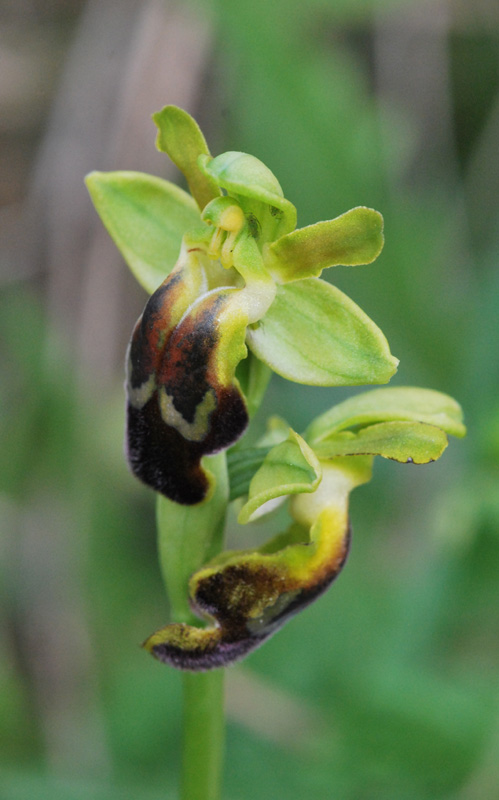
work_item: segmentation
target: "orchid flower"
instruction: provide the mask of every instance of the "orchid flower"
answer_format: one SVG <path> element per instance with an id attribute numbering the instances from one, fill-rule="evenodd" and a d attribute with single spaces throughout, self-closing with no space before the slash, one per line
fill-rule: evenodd
<path id="1" fill-rule="evenodd" d="M 233 663 L 257 647 L 291 617 L 323 593 L 340 572 L 347 558 L 351 532 L 348 514 L 349 492 L 370 479 L 375 455 L 417 465 L 438 459 L 446 447 L 448 435 L 464 436 L 460 405 L 446 395 L 428 390 L 403 387 L 371 390 L 338 404 L 312 422 L 302 436 L 275 418 L 257 448 L 231 447 L 241 438 L 264 393 L 271 371 L 298 383 L 328 387 L 388 383 L 398 365 L 380 329 L 351 299 L 319 276 L 328 266 L 370 264 L 383 247 L 383 221 L 379 212 L 360 206 L 332 219 L 296 229 L 296 210 L 269 169 L 254 156 L 232 151 L 213 158 L 197 123 L 183 110 L 169 105 L 152 117 L 158 128 L 157 149 L 168 154 L 185 176 L 191 194 L 162 179 L 134 172 L 92 173 L 86 183 L 100 216 L 137 279 L 151 295 L 133 331 L 127 359 L 127 438 L 129 463 L 134 474 L 157 492 L 161 560 L 175 621 L 150 636 L 143 645 L 158 659 L 182 669 L 203 671 Z M 219 552 L 228 499 L 240 503 L 238 522 L 244 526 L 287 500 L 291 522 L 286 531 L 256 550 Z"/>
<path id="2" fill-rule="evenodd" d="M 378 212 L 360 206 L 332 220 L 296 230 L 296 208 L 286 199 L 274 174 L 257 157 L 232 151 L 212 158 L 196 122 L 185 112 L 169 105 L 153 117 L 159 129 L 157 144 L 182 169 L 199 209 L 198 215 L 190 196 L 168 182 L 136 173 L 92 173 L 86 182 L 106 226 L 146 289 L 154 290 L 132 335 L 128 361 L 128 454 L 132 471 L 149 486 L 176 502 L 190 505 L 203 501 L 212 491 L 212 479 L 200 459 L 230 447 L 243 435 L 248 422 L 248 404 L 235 371 L 250 351 L 273 371 L 291 380 L 312 385 L 335 386 L 387 383 L 398 366 L 381 331 L 354 302 L 319 276 L 325 267 L 371 263 L 383 247 L 383 219 Z M 176 263 L 172 260 L 171 228 L 188 219 Z M 157 253 L 160 235 L 166 242 L 159 263 L 150 261 L 151 236 Z"/>
<path id="3" fill-rule="evenodd" d="M 235 452 L 233 471 L 237 491 L 247 498 L 239 513 L 238 523 L 245 524 L 273 510 L 276 503 L 288 499 L 291 524 L 287 530 L 257 550 L 222 552 L 192 576 L 189 587 L 192 608 L 198 616 L 209 622 L 204 628 L 182 623 L 173 623 L 159 630 L 146 640 L 144 647 L 160 660 L 181 668 L 199 671 L 227 665 L 243 657 L 260 645 L 289 619 L 312 602 L 326 590 L 342 569 L 349 551 L 351 532 L 348 511 L 349 494 L 356 487 L 370 480 L 375 455 L 406 463 L 422 464 L 438 459 L 447 445 L 447 435 L 464 436 L 460 405 L 447 395 L 429 390 L 402 387 L 365 392 L 336 406 L 311 423 L 303 438 L 293 431 L 282 420 L 272 419 L 269 439 L 278 442 L 271 447 L 260 448 L 262 463 L 246 486 L 244 476 L 244 457 Z"/>

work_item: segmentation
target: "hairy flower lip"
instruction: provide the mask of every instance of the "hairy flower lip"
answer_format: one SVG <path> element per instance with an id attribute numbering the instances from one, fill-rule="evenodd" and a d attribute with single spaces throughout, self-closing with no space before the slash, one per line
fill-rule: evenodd
<path id="1" fill-rule="evenodd" d="M 351 539 L 351 527 L 349 522 L 339 550 L 332 558 L 329 565 L 324 564 L 319 572 L 302 585 L 289 586 L 286 591 L 280 591 L 283 577 L 262 566 L 259 573 L 251 574 L 244 565 L 232 565 L 219 573 L 214 573 L 209 579 L 201 578 L 192 603 L 196 613 L 207 616 L 206 608 L 219 605 L 219 611 L 209 614 L 213 621 L 208 628 L 200 628 L 184 623 L 172 623 L 153 634 L 143 643 L 143 647 L 160 661 L 182 670 L 201 672 L 234 664 L 262 645 L 287 622 L 321 596 L 338 576 L 347 560 Z M 261 581 L 275 585 L 277 598 L 273 605 L 266 606 L 260 618 L 251 618 L 232 606 L 226 587 L 232 584 L 239 595 L 242 585 L 251 586 L 256 595 L 261 592 Z"/>
<path id="2" fill-rule="evenodd" d="M 234 300 L 240 289 L 225 286 L 209 289 L 207 277 L 196 255 L 204 253 L 201 247 L 186 247 L 177 267 L 150 298 L 132 336 L 128 366 L 128 392 L 127 435 L 129 463 L 134 474 L 148 485 L 176 502 L 187 505 L 202 502 L 210 493 L 210 479 L 201 464 L 202 457 L 225 449 L 242 435 L 249 421 L 245 400 L 234 377 L 235 366 L 247 353 L 244 342 L 246 321 L 243 315 L 233 313 Z"/>

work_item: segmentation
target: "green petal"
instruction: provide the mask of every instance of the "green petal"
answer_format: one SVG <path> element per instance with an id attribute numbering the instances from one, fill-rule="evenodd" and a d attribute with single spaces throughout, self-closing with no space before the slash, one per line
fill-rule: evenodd
<path id="1" fill-rule="evenodd" d="M 195 203 L 187 193 L 170 183 L 156 177 L 136 172 L 119 171 L 110 173 L 92 172 L 86 177 L 86 184 L 95 207 L 108 231 L 139 283 L 151 294 L 168 275 L 176 263 L 185 231 L 200 225 L 200 217 Z"/>
<path id="2" fill-rule="evenodd" d="M 388 344 L 383 334 L 371 319 L 349 298 L 338 289 L 320 279 L 310 278 L 284 286 L 279 286 L 274 302 L 258 326 L 248 329 L 247 342 L 252 351 L 277 373 L 290 380 L 305 384 L 324 386 L 337 386 L 386 383 L 396 370 L 398 362 L 390 353 Z"/>
<path id="3" fill-rule="evenodd" d="M 248 523 L 255 513 L 259 509 L 266 503 L 277 498 L 304 492 L 313 492 L 321 481 L 322 471 L 318 460 L 304 440 L 290 429 L 288 440 L 271 449 L 260 468 L 256 473 L 250 483 L 248 500 L 241 510 L 237 521 L 241 524 Z"/>
<path id="4" fill-rule="evenodd" d="M 339 431 L 355 426 L 365 427 L 374 423 L 386 421 L 409 421 L 422 422 L 441 428 L 445 433 L 459 437 L 465 436 L 466 430 L 462 421 L 462 410 L 458 403 L 448 395 L 432 390 L 409 387 L 396 387 L 368 391 L 351 398 L 335 406 L 314 420 L 307 430 L 306 439 L 313 446 Z"/>
<path id="5" fill-rule="evenodd" d="M 360 455 L 378 455 L 401 462 L 411 462 L 417 464 L 422 464 L 437 460 L 442 454 L 448 443 L 447 436 L 443 430 L 434 426 L 418 422 L 386 422 L 372 425 L 362 429 L 355 434 L 347 431 L 339 433 L 325 440 L 314 449 L 320 459 L 342 456 Z"/>
<path id="6" fill-rule="evenodd" d="M 167 154 L 173 162 L 183 173 L 187 181 L 192 195 L 202 210 L 211 200 L 220 195 L 217 184 L 199 169 L 197 161 L 199 154 L 209 155 L 209 150 L 205 139 L 197 123 L 186 111 L 170 104 L 151 116 L 158 128 L 156 146 L 158 150 Z"/>
<path id="7" fill-rule="evenodd" d="M 376 259 L 383 247 L 383 218 L 377 211 L 359 206 L 332 220 L 318 223 L 292 232 L 269 245 L 266 254 L 266 264 L 276 279 L 283 282 L 300 280 L 304 278 L 319 276 L 324 268 L 340 265 L 351 266 L 370 263 Z"/>
<path id="8" fill-rule="evenodd" d="M 199 165 L 204 174 L 230 195 L 237 199 L 246 213 L 256 217 L 256 225 L 264 241 L 272 240 L 293 230 L 296 225 L 296 208 L 284 198 L 281 186 L 271 171 L 256 157 L 240 152 L 230 151 L 213 158 L 202 155 L 199 159 Z"/>

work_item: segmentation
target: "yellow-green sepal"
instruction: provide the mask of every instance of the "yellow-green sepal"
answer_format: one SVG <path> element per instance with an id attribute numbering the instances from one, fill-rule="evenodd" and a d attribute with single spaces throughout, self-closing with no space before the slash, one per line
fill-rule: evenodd
<path id="1" fill-rule="evenodd" d="M 199 169 L 197 161 L 200 154 L 209 155 L 209 150 L 203 134 L 195 120 L 184 110 L 173 105 L 168 105 L 158 112 L 154 113 L 152 117 L 158 129 L 156 144 L 158 150 L 167 154 L 184 175 L 187 181 L 191 193 L 201 210 L 213 199 L 221 194 L 216 183 Z"/>
<path id="2" fill-rule="evenodd" d="M 337 288 L 320 279 L 309 278 L 278 287 L 275 300 L 259 324 L 248 329 L 246 342 L 256 356 L 284 378 L 304 384 L 322 386 L 340 386 L 387 383 L 397 369 L 398 360 L 391 355 L 387 340 L 376 324 L 349 298 Z"/>
<path id="3" fill-rule="evenodd" d="M 383 218 L 377 211 L 364 207 L 357 207 L 332 220 L 320 222 L 291 232 L 268 245 L 265 252 L 266 265 L 275 279 L 283 283 L 319 276 L 324 268 L 340 265 L 351 266 L 371 263 L 377 258 L 383 247 Z"/>
<path id="4" fill-rule="evenodd" d="M 405 463 L 423 464 L 439 459 L 447 446 L 448 442 L 446 433 L 440 428 L 421 422 L 385 422 L 372 425 L 361 429 L 357 432 L 343 431 L 331 436 L 315 446 L 316 455 L 321 459 L 328 459 L 340 456 L 365 455 L 379 455 L 386 458 Z"/>
<path id="5" fill-rule="evenodd" d="M 238 522 L 242 524 L 249 522 L 259 512 L 258 516 L 265 512 L 264 506 L 278 498 L 298 493 L 315 491 L 320 482 L 322 475 L 322 470 L 319 461 L 314 453 L 301 436 L 290 429 L 288 439 L 272 448 L 265 458 L 262 465 L 252 478 L 249 488 L 249 498 L 239 513 Z"/>
<path id="6" fill-rule="evenodd" d="M 169 274 L 177 261 L 184 232 L 201 224 L 199 212 L 191 196 L 170 182 L 143 173 L 128 171 L 92 172 L 86 178 L 86 184 L 94 205 L 109 234 L 114 241 L 137 280 L 150 295 Z"/>
<path id="7" fill-rule="evenodd" d="M 359 394 L 333 407 L 312 422 L 305 434 L 307 441 L 314 447 L 345 429 L 365 427 L 376 423 L 401 421 L 425 423 L 439 428 L 447 434 L 462 438 L 466 434 L 461 407 L 452 397 L 437 391 L 411 387 L 394 387 L 373 390 Z"/>

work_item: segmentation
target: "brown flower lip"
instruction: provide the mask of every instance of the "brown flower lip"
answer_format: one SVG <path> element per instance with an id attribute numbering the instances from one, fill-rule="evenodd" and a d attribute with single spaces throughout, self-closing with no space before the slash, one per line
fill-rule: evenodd
<path id="1" fill-rule="evenodd" d="M 195 590 L 193 605 L 196 611 L 212 617 L 215 623 L 204 629 L 182 623 L 169 625 L 154 634 L 144 643 L 144 647 L 160 661 L 182 670 L 203 671 L 230 665 L 238 661 L 260 646 L 290 619 L 313 602 L 324 593 L 339 574 L 347 559 L 351 537 L 351 528 L 349 523 L 338 552 L 300 587 L 273 567 L 266 568 L 264 560 L 251 570 L 246 563 L 232 564 L 199 580 Z M 259 617 L 250 616 L 250 612 L 255 603 L 261 602 L 261 596 L 272 598 Z"/>

